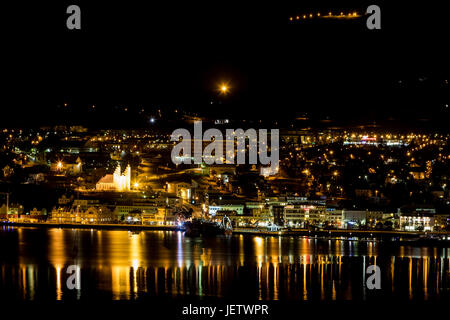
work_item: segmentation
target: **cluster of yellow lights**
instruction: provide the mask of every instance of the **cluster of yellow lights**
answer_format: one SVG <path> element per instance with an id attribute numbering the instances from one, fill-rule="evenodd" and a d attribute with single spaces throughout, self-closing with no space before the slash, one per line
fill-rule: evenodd
<path id="1" fill-rule="evenodd" d="M 219 85 L 218 89 L 221 94 L 227 94 L 229 92 L 230 88 L 230 87 L 227 83 L 223 83 Z"/>
<path id="2" fill-rule="evenodd" d="M 338 13 L 328 12 L 328 14 L 323 15 L 319 12 L 315 14 L 309 13 L 311 14 L 298 15 L 294 17 L 290 17 L 289 20 L 291 21 L 303 19 L 322 18 L 328 18 L 345 19 L 359 18 L 361 15 L 356 12 L 352 12 L 346 13 L 342 12 Z"/>

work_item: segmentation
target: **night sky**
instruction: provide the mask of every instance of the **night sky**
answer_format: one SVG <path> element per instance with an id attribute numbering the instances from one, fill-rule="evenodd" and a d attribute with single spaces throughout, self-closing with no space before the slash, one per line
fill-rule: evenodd
<path id="1" fill-rule="evenodd" d="M 125 106 L 131 110 L 162 108 L 168 110 L 176 108 L 227 117 L 266 118 L 289 118 L 307 112 L 318 117 L 344 118 L 368 121 L 389 118 L 423 118 L 448 119 L 449 87 L 444 81 L 450 78 L 448 52 L 449 19 L 445 9 L 429 2 L 413 3 L 406 1 L 375 2 L 321 1 L 299 1 L 292 3 L 246 4 L 241 1 L 194 1 L 149 5 L 149 1 L 53 1 L 23 2 L 3 6 L 1 19 L 2 47 L 2 125 L 35 126 L 62 121 L 57 111 L 66 103 L 82 118 L 88 116 L 86 109 L 94 104 L 101 114 L 98 119 L 104 126 L 110 119 L 112 110 Z M 365 18 L 350 21 L 328 22 L 316 19 L 307 23 L 289 23 L 289 16 L 320 11 L 356 11 L 363 13 L 369 4 L 379 4 L 382 15 L 382 30 L 366 30 Z M 65 9 L 70 4 L 79 4 L 82 12 L 82 31 L 67 30 Z M 220 97 L 216 89 L 222 81 L 231 83 L 229 96 Z M 209 102 L 223 100 L 221 106 Z"/>

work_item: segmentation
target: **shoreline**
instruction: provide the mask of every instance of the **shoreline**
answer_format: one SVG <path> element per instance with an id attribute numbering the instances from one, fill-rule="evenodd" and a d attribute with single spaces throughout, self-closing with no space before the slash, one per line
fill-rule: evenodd
<path id="1" fill-rule="evenodd" d="M 234 228 L 233 234 L 253 235 L 264 236 L 307 236 L 330 237 L 345 237 L 350 238 L 354 237 L 371 238 L 393 238 L 397 237 L 406 238 L 416 238 L 426 236 L 445 237 L 450 239 L 450 232 L 431 232 L 417 231 L 413 232 L 407 231 L 369 230 L 351 230 L 345 229 L 323 230 L 318 230 L 314 231 L 306 229 L 300 229 L 273 231 L 249 228 Z M 0 226 L 35 227 L 51 228 L 84 229 L 115 230 L 142 231 L 162 230 L 163 231 L 185 231 L 184 227 L 165 225 L 143 225 L 121 224 L 88 224 L 35 222 L 36 223 L 20 222 L 12 222 L 0 221 Z"/>
<path id="2" fill-rule="evenodd" d="M 161 225 L 157 226 L 147 225 L 117 224 L 92 224 L 58 223 L 38 223 L 16 222 L 10 222 L 0 221 L 0 226 L 28 227 L 58 228 L 75 229 L 88 229 L 111 230 L 117 230 L 140 231 L 148 230 L 175 231 L 184 231 L 184 228 L 176 226 Z"/>

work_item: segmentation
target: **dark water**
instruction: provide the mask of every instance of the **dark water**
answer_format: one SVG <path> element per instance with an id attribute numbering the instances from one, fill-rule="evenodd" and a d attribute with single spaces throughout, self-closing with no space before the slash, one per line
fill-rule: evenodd
<path id="1" fill-rule="evenodd" d="M 125 231 L 50 229 L 15 227 L 0 227 L 0 298 L 25 300 L 34 299 L 66 300 L 79 299 L 146 299 L 150 297 L 226 297 L 268 300 L 344 300 L 403 299 L 407 300 L 448 299 L 450 295 L 450 248 L 394 246 L 379 242 L 336 240 L 293 237 L 221 236 L 205 239 L 184 237 L 182 232 L 151 231 L 135 234 Z M 369 290 L 366 286 L 366 267 L 376 264 L 381 269 L 381 290 Z M 69 265 L 80 265 L 81 289 L 68 290 L 66 283 L 68 278 L 67 269 Z"/>

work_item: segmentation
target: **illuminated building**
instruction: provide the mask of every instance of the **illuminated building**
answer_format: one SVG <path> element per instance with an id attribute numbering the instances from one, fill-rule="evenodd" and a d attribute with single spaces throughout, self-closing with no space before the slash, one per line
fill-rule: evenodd
<path id="1" fill-rule="evenodd" d="M 406 231 L 432 231 L 434 224 L 434 216 L 430 214 L 424 213 L 420 213 L 414 212 L 416 213 L 403 213 L 400 217 L 400 229 Z"/>
<path id="2" fill-rule="evenodd" d="M 151 202 L 146 203 L 142 202 L 132 202 L 130 203 L 122 203 L 117 205 L 116 208 L 117 213 L 120 217 L 125 216 L 133 212 L 152 213 L 153 213 L 157 212 L 158 208 L 156 204 L 157 203 Z"/>
<path id="3" fill-rule="evenodd" d="M 215 216 L 218 211 L 234 211 L 239 215 L 243 215 L 244 205 L 238 204 L 227 204 L 215 205 L 213 202 L 213 204 L 209 206 L 209 214 L 213 216 Z"/>
<path id="4" fill-rule="evenodd" d="M 23 212 L 23 207 L 22 205 L 11 203 L 13 204 L 2 204 L 0 207 L 0 219 L 8 218 L 8 219 L 13 221 L 18 219 L 19 217 Z"/>
<path id="5" fill-rule="evenodd" d="M 406 231 L 432 231 L 435 224 L 435 219 L 436 211 L 434 207 L 427 205 L 422 205 L 414 208 L 406 207 L 402 208 L 402 212 L 400 216 L 400 229 Z"/>
<path id="6" fill-rule="evenodd" d="M 194 180 L 190 183 L 181 181 L 176 181 L 168 183 L 167 184 L 167 192 L 170 193 L 174 194 L 178 197 L 186 201 L 190 201 L 191 200 L 194 193 L 194 189 L 198 187 L 198 185 Z"/>
<path id="7" fill-rule="evenodd" d="M 47 218 L 47 210 L 44 208 L 40 209 L 42 210 L 37 210 L 37 208 L 33 208 L 27 215 L 23 215 L 21 216 L 23 221 L 26 222 L 34 223 L 41 222 L 45 221 Z"/>
<path id="8" fill-rule="evenodd" d="M 263 205 L 261 204 L 252 208 L 251 209 L 247 202 L 246 206 L 249 210 L 251 213 L 251 219 L 252 223 L 257 225 L 260 226 L 267 226 L 273 224 L 274 218 L 273 220 L 273 215 L 271 209 L 269 205 Z"/>
<path id="9" fill-rule="evenodd" d="M 130 165 L 127 166 L 124 172 L 122 172 L 119 164 L 113 174 L 108 174 L 103 177 L 97 182 L 96 186 L 96 190 L 105 191 L 130 191 L 131 187 L 131 170 Z"/>
<path id="10" fill-rule="evenodd" d="M 154 224 L 163 225 L 165 224 L 174 225 L 176 222 L 175 218 L 172 212 L 172 209 L 168 208 L 157 208 L 157 210 L 156 211 L 148 212 L 143 211 L 141 217 L 142 221 L 142 224 Z"/>
<path id="11" fill-rule="evenodd" d="M 62 207 L 54 208 L 51 212 L 51 217 L 50 221 L 56 223 L 79 223 L 83 224 L 102 223 L 110 223 L 115 221 L 115 216 L 113 212 L 104 206 L 93 206 L 86 209 L 77 207 L 70 207 L 72 208 Z"/>
<path id="12" fill-rule="evenodd" d="M 289 226 L 305 227 L 306 222 L 314 224 L 325 221 L 327 216 L 326 207 L 322 206 L 318 206 L 306 204 L 300 204 L 302 205 L 295 204 L 297 205 L 289 205 L 285 206 L 284 211 L 284 219 L 285 223 Z"/>
<path id="13" fill-rule="evenodd" d="M 58 161 L 54 163 L 51 164 L 50 169 L 52 171 L 61 173 L 65 173 L 73 175 L 77 175 L 81 173 L 83 164 L 81 159 L 78 156 L 76 159 L 63 161 Z"/>

